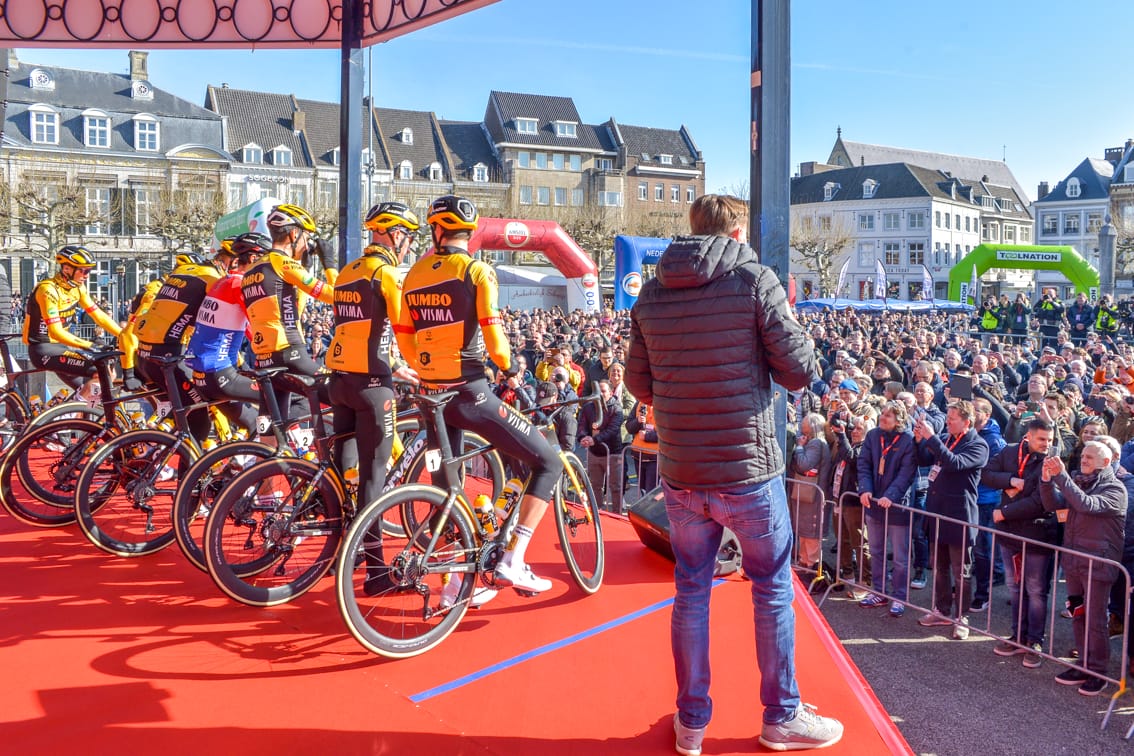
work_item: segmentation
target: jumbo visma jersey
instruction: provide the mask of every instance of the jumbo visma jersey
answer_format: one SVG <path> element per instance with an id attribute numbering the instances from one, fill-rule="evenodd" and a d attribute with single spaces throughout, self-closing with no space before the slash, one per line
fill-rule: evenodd
<path id="1" fill-rule="evenodd" d="M 493 269 L 485 263 L 473 260 L 467 253 L 439 252 L 419 261 L 410 269 L 403 284 L 402 308 L 395 332 L 402 355 L 418 372 L 422 380 L 435 384 L 461 384 L 485 377 L 483 354 L 486 348 L 494 363 L 503 370 L 512 365 L 509 344 L 504 334 L 497 304 L 497 281 Z"/>
<path id="2" fill-rule="evenodd" d="M 178 267 L 163 280 L 157 295 L 147 310 L 138 316 L 134 330 L 140 349 L 151 351 L 159 347 L 171 353 L 180 353 L 182 345 L 187 343 L 199 309 L 209 288 L 224 275 L 212 264 L 185 264 Z"/>
<path id="3" fill-rule="evenodd" d="M 334 296 L 335 334 L 325 357 L 325 364 L 330 369 L 344 372 L 374 375 L 389 375 L 393 324 L 397 322 L 401 307 L 401 290 L 396 273 L 396 259 L 390 251 L 377 246 L 373 251 L 356 260 L 341 271 L 335 283 Z"/>
<path id="4" fill-rule="evenodd" d="M 308 295 L 328 304 L 333 304 L 335 273 L 328 268 L 327 274 L 332 283 L 326 283 L 317 279 L 297 261 L 278 250 L 273 250 L 245 272 L 242 282 L 242 293 L 252 331 L 252 350 L 257 357 L 263 357 L 291 347 L 302 347 L 306 353 L 305 341 L 300 328 L 300 317 Z"/>
<path id="5" fill-rule="evenodd" d="M 58 343 L 77 348 L 89 348 L 92 342 L 74 335 L 67 330 L 63 324 L 73 318 L 80 307 L 100 326 L 116 336 L 120 331 L 118 325 L 93 302 L 84 285 L 70 286 L 61 275 L 39 281 L 29 298 L 23 331 L 23 343 L 28 344 L 39 344 Z"/>

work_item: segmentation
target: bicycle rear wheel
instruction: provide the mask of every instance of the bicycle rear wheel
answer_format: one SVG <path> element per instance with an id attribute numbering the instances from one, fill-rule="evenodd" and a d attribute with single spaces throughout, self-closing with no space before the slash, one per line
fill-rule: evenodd
<path id="1" fill-rule="evenodd" d="M 206 519 L 216 500 L 232 480 L 251 465 L 275 455 L 277 451 L 274 447 L 255 441 L 241 441 L 222 445 L 207 452 L 196 460 L 181 479 L 174 499 L 173 510 L 173 523 L 175 537 L 182 551 L 190 563 L 202 571 L 206 570 L 204 552 L 204 533 Z"/>
<path id="2" fill-rule="evenodd" d="M 343 535 L 343 492 L 334 475 L 327 471 L 314 482 L 321 469 L 315 462 L 295 458 L 272 458 L 256 464 L 236 477 L 216 501 L 205 525 L 205 567 L 222 591 L 235 600 L 253 606 L 272 606 L 292 600 L 309 590 L 330 569 Z"/>
<path id="3" fill-rule="evenodd" d="M 159 430 L 141 429 L 122 434 L 101 447 L 92 455 L 79 478 L 75 495 L 75 509 L 80 528 L 93 544 L 107 553 L 125 557 L 139 556 L 156 552 L 174 542 L 172 510 L 179 480 L 196 458 L 198 452 L 190 443 L 173 434 Z"/>
<path id="4" fill-rule="evenodd" d="M 37 527 L 57 527 L 75 522 L 74 493 L 78 477 L 90 454 L 110 436 L 103 424 L 77 418 L 56 421 L 27 431 L 11 448 L 0 464 L 0 501 L 8 512 L 21 521 Z"/>
<path id="5" fill-rule="evenodd" d="M 29 413 L 20 395 L 13 390 L 9 389 L 0 394 L 0 454 L 6 453 L 14 444 L 29 422 Z"/>
<path id="6" fill-rule="evenodd" d="M 575 454 L 566 452 L 564 458 L 578 484 L 573 481 L 567 470 L 562 473 L 554 495 L 554 503 L 556 527 L 566 563 L 575 581 L 584 592 L 592 595 L 601 587 L 605 566 L 605 553 L 598 504 L 584 466 Z"/>
<path id="7" fill-rule="evenodd" d="M 352 635 L 368 650 L 389 658 L 404 658 L 422 654 L 438 645 L 454 630 L 466 612 L 476 583 L 479 553 L 473 525 L 460 505 L 454 505 L 432 553 L 424 553 L 433 533 L 429 523 L 411 528 L 404 522 L 399 530 L 410 535 L 396 535 L 382 530 L 383 523 L 398 520 L 406 511 L 437 512 L 444 505 L 445 493 L 433 486 L 410 484 L 390 491 L 365 509 L 353 522 L 337 561 L 336 590 L 340 612 Z M 462 580 L 449 608 L 441 607 L 442 589 L 453 580 Z M 422 524 L 433 520 L 423 513 Z M 434 573 L 426 568 L 442 568 Z"/>

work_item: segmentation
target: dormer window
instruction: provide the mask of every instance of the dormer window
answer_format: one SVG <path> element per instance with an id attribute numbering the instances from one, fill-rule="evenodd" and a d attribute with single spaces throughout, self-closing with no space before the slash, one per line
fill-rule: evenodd
<path id="1" fill-rule="evenodd" d="M 401 131 L 400 139 L 403 144 L 410 145 L 414 145 L 414 137 L 412 128 L 406 127 Z"/>
<path id="2" fill-rule="evenodd" d="M 155 152 L 159 150 L 159 123 L 154 116 L 147 114 L 134 115 L 134 145 L 136 150 Z"/>
<path id="3" fill-rule="evenodd" d="M 37 68 L 31 71 L 29 77 L 29 85 L 32 89 L 53 91 L 55 88 L 55 82 L 53 76 L 47 71 L 43 69 Z"/>
<path id="4" fill-rule="evenodd" d="M 30 123 L 30 131 L 32 142 L 38 144 L 57 145 L 59 132 L 59 116 L 51 107 L 41 104 L 36 104 L 29 107 Z"/>
<path id="5" fill-rule="evenodd" d="M 442 169 L 439 162 L 432 162 L 429 168 L 429 180 L 432 181 L 438 182 L 442 180 Z"/>
<path id="6" fill-rule="evenodd" d="M 246 164 L 263 164 L 263 149 L 254 143 L 250 143 L 242 148 L 242 162 Z"/>
<path id="7" fill-rule="evenodd" d="M 836 182 L 828 182 L 824 184 L 824 201 L 829 201 L 834 198 L 834 197 L 841 188 L 841 185 Z"/>
<path id="8" fill-rule="evenodd" d="M 536 134 L 538 130 L 538 120 L 533 118 L 528 118 L 518 117 L 514 119 L 514 127 L 517 132 L 523 134 Z"/>
<path id="9" fill-rule="evenodd" d="M 94 109 L 90 109 L 83 112 L 84 124 L 84 142 L 87 147 L 100 148 L 110 148 L 110 117 L 105 112 Z"/>
<path id="10" fill-rule="evenodd" d="M 1078 198 L 1081 194 L 1081 185 L 1078 178 L 1073 177 L 1068 180 L 1066 188 L 1066 196 L 1069 198 Z"/>
<path id="11" fill-rule="evenodd" d="M 863 197 L 867 199 L 872 198 L 875 194 L 878 186 L 878 182 L 872 179 L 868 179 L 863 182 Z"/>
<path id="12" fill-rule="evenodd" d="M 401 180 L 411 180 L 413 176 L 412 162 L 405 160 L 400 163 L 398 170 L 398 178 Z"/>
<path id="13" fill-rule="evenodd" d="M 557 137 L 568 138 L 577 138 L 577 122 L 561 121 L 555 121 L 555 129 Z"/>
<path id="14" fill-rule="evenodd" d="M 488 182 L 488 167 L 482 163 L 478 163 L 473 167 L 472 178 L 474 182 Z"/>
<path id="15" fill-rule="evenodd" d="M 293 164 L 292 160 L 293 156 L 292 151 L 288 148 L 281 145 L 273 149 L 271 153 L 272 157 L 272 164 L 278 166 L 290 166 Z"/>
<path id="16" fill-rule="evenodd" d="M 673 156 L 669 154 L 658 154 L 659 163 L 662 165 L 672 165 L 673 161 Z"/>
<path id="17" fill-rule="evenodd" d="M 329 154 L 329 159 L 333 166 L 340 166 L 341 153 L 340 148 L 336 147 Z"/>
<path id="18" fill-rule="evenodd" d="M 150 83 L 144 80 L 136 80 L 131 82 L 131 97 L 136 100 L 153 101 L 153 89 Z"/>

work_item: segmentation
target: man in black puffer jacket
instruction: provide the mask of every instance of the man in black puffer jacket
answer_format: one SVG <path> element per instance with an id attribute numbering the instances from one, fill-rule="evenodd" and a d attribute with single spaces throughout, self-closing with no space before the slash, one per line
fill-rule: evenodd
<path id="1" fill-rule="evenodd" d="M 791 559 L 792 537 L 783 478 L 785 460 L 776 439 L 773 378 L 786 390 L 798 390 L 810 384 L 819 372 L 814 344 L 794 318 L 776 272 L 762 265 L 746 242 L 747 204 L 734 197 L 707 195 L 696 200 L 689 211 L 692 236 L 676 238 L 659 259 L 655 278 L 646 283 L 633 309 L 625 383 L 640 401 L 653 407 L 659 442 L 659 463 L 675 559 L 676 598 L 670 627 L 679 692 L 674 725 L 682 752 L 698 751 L 713 709 L 709 695 L 708 617 L 711 585 L 723 527 L 732 529 L 741 543 L 744 573 L 751 579 L 763 717 L 761 742 L 779 750 L 827 746 L 841 738 L 843 725 L 801 704 L 794 669 L 794 622 Z"/>

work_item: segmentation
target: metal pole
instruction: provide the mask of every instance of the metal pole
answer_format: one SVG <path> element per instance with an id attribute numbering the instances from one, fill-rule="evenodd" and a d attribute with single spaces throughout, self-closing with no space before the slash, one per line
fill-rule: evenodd
<path id="1" fill-rule="evenodd" d="M 790 150 L 790 0 L 753 0 L 751 16 L 751 152 L 750 180 L 751 204 L 749 238 L 759 253 L 761 262 L 775 270 L 786 290 L 788 284 L 789 262 Z M 786 419 L 787 393 L 778 386 L 775 410 L 778 442 L 786 457 Z"/>
<path id="2" fill-rule="evenodd" d="M 1108 294 L 1115 297 L 1116 251 L 1116 242 L 1117 236 L 1115 228 L 1111 221 L 1111 216 L 1107 214 L 1104 225 L 1099 229 L 1099 250 L 1100 294 Z"/>
<path id="3" fill-rule="evenodd" d="M 362 240 L 360 195 L 362 167 L 357 159 L 361 155 L 362 99 L 364 70 L 361 46 L 362 22 L 362 0 L 343 0 L 342 9 L 340 118 L 340 156 L 338 254 L 341 266 L 361 256 Z"/>

